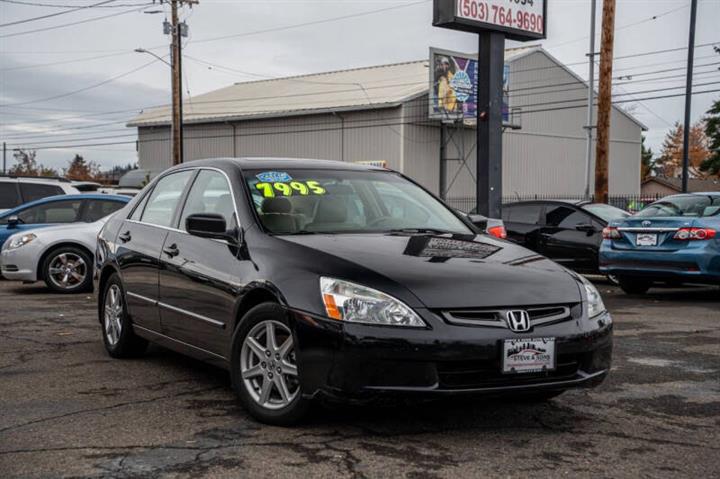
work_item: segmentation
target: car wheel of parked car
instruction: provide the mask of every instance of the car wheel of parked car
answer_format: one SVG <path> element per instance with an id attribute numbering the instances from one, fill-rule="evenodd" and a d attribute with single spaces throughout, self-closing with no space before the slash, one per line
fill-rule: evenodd
<path id="1" fill-rule="evenodd" d="M 46 284 L 52 291 L 60 293 L 75 293 L 88 291 L 92 289 L 92 277 L 93 261 L 92 256 L 85 251 L 79 248 L 71 246 L 63 246 L 49 253 L 42 266 L 42 270 L 43 278 Z"/>
<path id="2" fill-rule="evenodd" d="M 620 284 L 620 288 L 627 294 L 636 295 L 640 295 L 644 294 L 648 291 L 651 286 L 652 282 L 649 280 L 631 277 L 619 277 L 618 280 Z"/>
<path id="3" fill-rule="evenodd" d="M 116 358 L 137 357 L 146 351 L 148 344 L 146 340 L 136 335 L 132 329 L 131 322 L 127 311 L 124 292 L 119 277 L 114 273 L 108 280 L 101 298 L 100 313 L 104 344 L 109 355 Z"/>
<path id="4" fill-rule="evenodd" d="M 243 318 L 234 339 L 231 372 L 234 387 L 242 403 L 255 418 L 262 422 L 278 425 L 291 425 L 300 420 L 306 413 L 310 405 L 310 401 L 302 397 L 299 372 L 295 352 L 295 340 L 282 307 L 274 303 L 263 303 L 251 309 Z"/>

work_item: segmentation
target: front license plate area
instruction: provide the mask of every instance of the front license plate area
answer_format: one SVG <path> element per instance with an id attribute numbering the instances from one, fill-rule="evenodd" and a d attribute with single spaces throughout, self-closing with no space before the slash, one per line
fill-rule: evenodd
<path id="1" fill-rule="evenodd" d="M 636 238 L 636 242 L 637 246 L 657 246 L 657 234 L 639 233 Z"/>
<path id="2" fill-rule="evenodd" d="M 509 339 L 504 341 L 503 346 L 502 372 L 507 374 L 522 373 L 530 373 L 554 370 L 556 366 L 555 338 L 524 338 L 522 339 Z"/>

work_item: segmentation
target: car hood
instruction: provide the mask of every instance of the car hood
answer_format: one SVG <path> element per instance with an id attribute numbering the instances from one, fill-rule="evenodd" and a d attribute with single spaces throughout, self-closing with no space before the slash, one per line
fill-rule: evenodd
<path id="1" fill-rule="evenodd" d="M 367 277 L 370 282 L 376 273 L 409 290 L 427 308 L 462 308 L 576 303 L 582 300 L 576 279 L 561 266 L 533 252 L 519 246 L 483 235 L 442 235 L 438 236 L 422 235 L 353 234 L 333 235 L 282 236 L 281 240 L 341 259 L 365 270 L 368 274 L 359 277 Z M 348 280 L 330 270 L 322 274 Z M 308 251 L 307 258 L 319 258 Z M 379 287 L 373 283 L 365 284 L 371 287 Z"/>

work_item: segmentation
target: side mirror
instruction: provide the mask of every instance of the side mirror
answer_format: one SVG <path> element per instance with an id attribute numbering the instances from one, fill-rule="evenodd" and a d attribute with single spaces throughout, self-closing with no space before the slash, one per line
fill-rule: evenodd
<path id="1" fill-rule="evenodd" d="M 477 214 L 466 214 L 468 220 L 481 230 L 484 232 L 487 226 L 488 220 L 485 216 Z"/>
<path id="2" fill-rule="evenodd" d="M 225 219 L 222 215 L 211 213 L 192 214 L 186 218 L 185 225 L 186 231 L 191 235 L 205 238 L 225 240 L 233 244 L 237 244 L 239 242 L 236 231 L 228 231 Z"/>
<path id="3" fill-rule="evenodd" d="M 587 223 L 580 223 L 575 226 L 575 230 L 587 233 L 589 235 L 591 235 L 596 232 L 596 231 L 595 227 L 591 224 Z"/>
<path id="4" fill-rule="evenodd" d="M 20 222 L 19 216 L 15 215 L 11 215 L 13 216 L 8 217 L 7 223 L 8 229 L 16 228 Z"/>

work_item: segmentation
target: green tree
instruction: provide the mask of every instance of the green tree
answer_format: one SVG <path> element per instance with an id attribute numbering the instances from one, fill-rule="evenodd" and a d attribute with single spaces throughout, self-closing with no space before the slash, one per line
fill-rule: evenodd
<path id="1" fill-rule="evenodd" d="M 707 112 L 705 119 L 705 133 L 708 139 L 710 154 L 708 158 L 701 165 L 702 170 L 712 175 L 720 176 L 720 98 L 714 102 L 712 106 Z"/>
<path id="2" fill-rule="evenodd" d="M 641 139 L 641 171 L 643 179 L 649 177 L 653 167 L 654 167 L 655 161 L 653 158 L 654 154 L 651 148 L 646 147 L 645 143 L 646 137 L 643 135 Z"/>
<path id="3" fill-rule="evenodd" d="M 13 156 L 17 164 L 10 169 L 10 173 L 15 175 L 32 176 L 37 176 L 39 171 L 36 159 L 36 151 L 32 150 L 17 149 L 13 151 Z"/>

